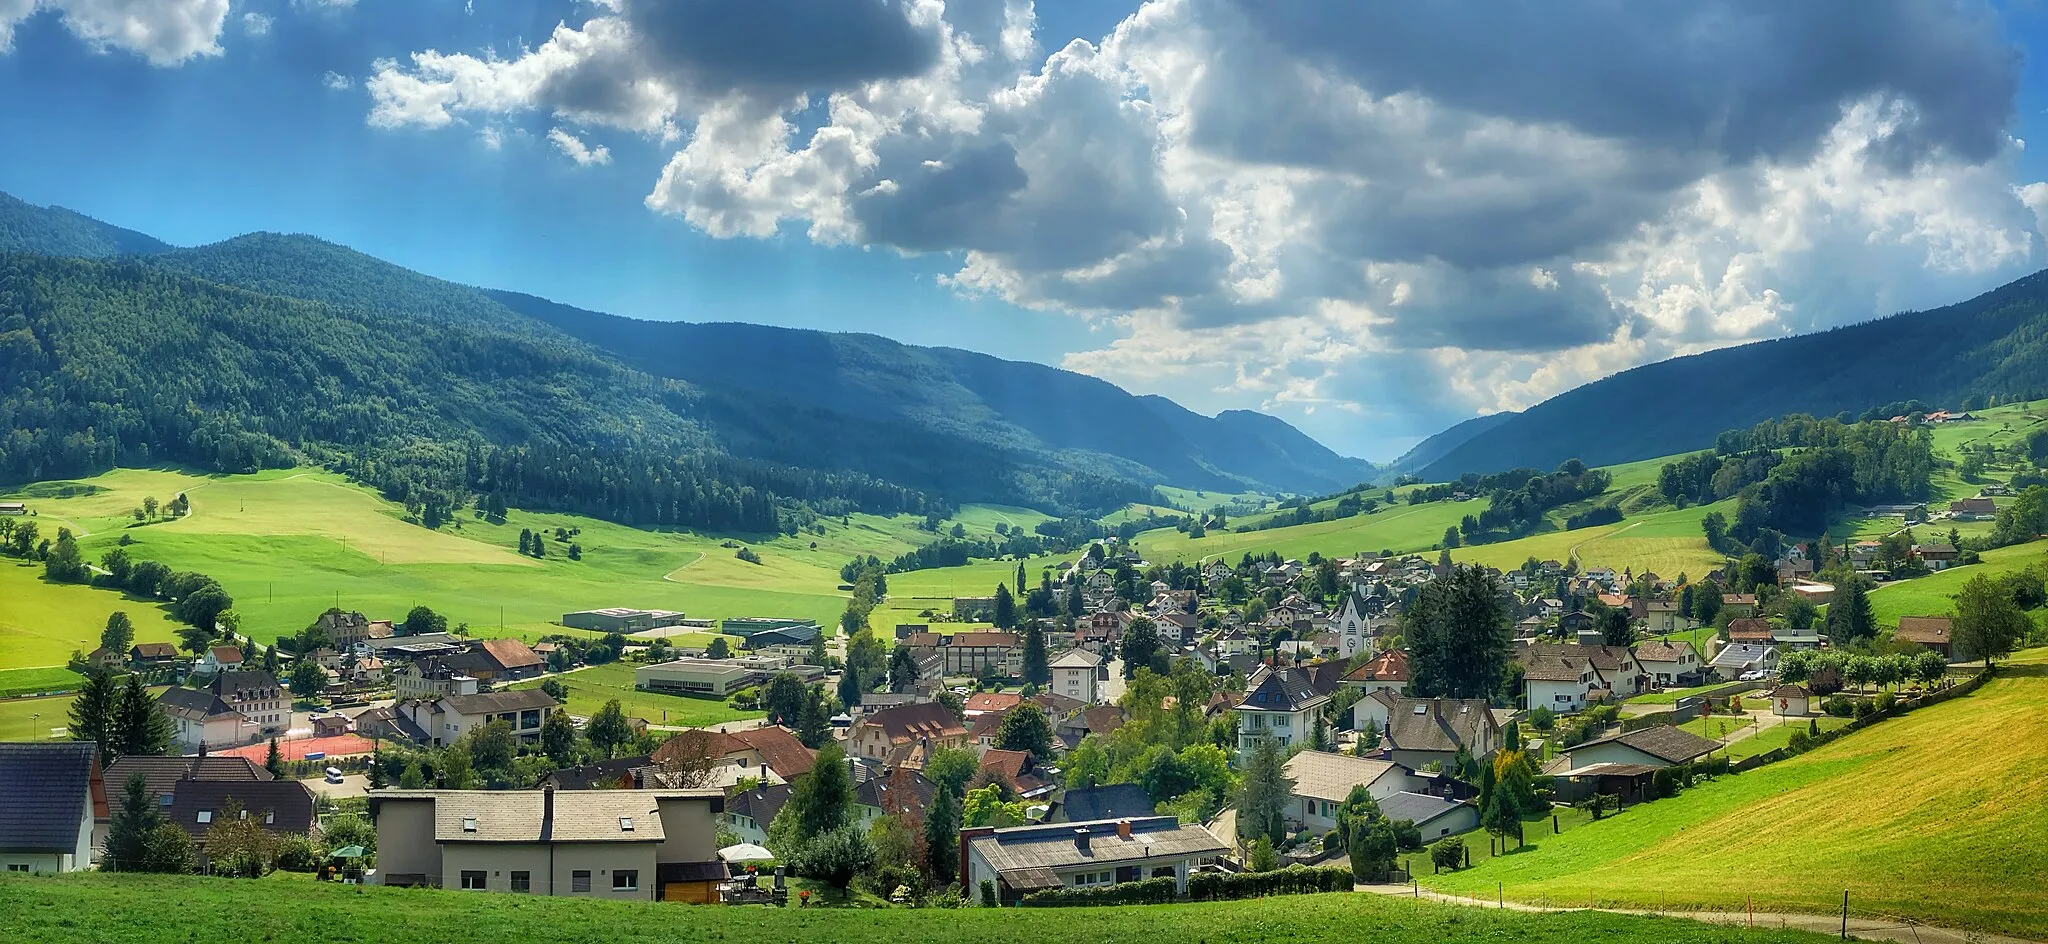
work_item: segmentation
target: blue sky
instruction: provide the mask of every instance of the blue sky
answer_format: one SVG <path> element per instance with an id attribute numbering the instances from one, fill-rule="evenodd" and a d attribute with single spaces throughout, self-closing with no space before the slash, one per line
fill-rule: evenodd
<path id="1" fill-rule="evenodd" d="M 1654 49 L 1660 38 L 1713 33 L 1683 11 L 1569 5 L 1489 16 L 1455 2 L 1396 12 L 1308 0 L 1156 0 L 1145 5 L 1007 0 L 763 0 L 750 4 L 456 0 L 171 0 L 140 14 L 109 0 L 41 0 L 0 55 L 0 189 L 190 245 L 258 230 L 311 233 L 432 274 L 637 317 L 748 321 L 859 332 L 1067 366 L 1204 410 L 1265 409 L 1346 453 L 1382 460 L 1458 418 L 1516 407 L 1641 362 L 1953 301 L 2048 264 L 2038 214 L 2046 211 L 2048 72 L 2030 54 L 2048 21 L 2036 4 L 1942 12 L 1923 4 L 1855 6 L 1858 30 L 1834 29 L 1817 2 L 1674 51 Z M 1818 42 L 1841 43 L 1842 69 L 1786 67 Z"/>

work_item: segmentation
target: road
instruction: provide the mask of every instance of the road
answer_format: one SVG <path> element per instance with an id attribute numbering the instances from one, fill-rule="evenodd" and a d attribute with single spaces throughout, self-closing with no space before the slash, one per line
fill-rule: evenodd
<path id="1" fill-rule="evenodd" d="M 1664 912 L 1646 909 L 1562 908 L 1454 896 L 1407 886 L 1383 885 L 1360 885 L 1356 890 L 1398 897 L 1411 896 L 1447 904 L 1475 907 L 1498 908 L 1534 913 L 1596 910 L 1616 914 L 1669 917 L 1727 926 L 1757 926 L 1800 929 L 1825 934 L 1841 934 L 1844 929 L 1843 916 L 1793 913 L 1693 911 Z M 1877 919 L 1851 916 L 1846 923 L 1846 935 L 1857 939 L 1915 944 L 2038 944 L 2026 939 L 1987 933 L 1960 931 L 1894 919 Z"/>

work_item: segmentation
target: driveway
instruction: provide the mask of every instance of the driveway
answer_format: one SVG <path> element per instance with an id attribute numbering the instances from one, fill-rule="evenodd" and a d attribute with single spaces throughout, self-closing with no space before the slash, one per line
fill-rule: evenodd
<path id="1" fill-rule="evenodd" d="M 328 782 L 323 778 L 306 779 L 301 782 L 319 796 L 331 799 L 341 799 L 367 796 L 369 788 L 366 775 L 352 774 L 341 778 L 342 782 L 338 784 Z"/>

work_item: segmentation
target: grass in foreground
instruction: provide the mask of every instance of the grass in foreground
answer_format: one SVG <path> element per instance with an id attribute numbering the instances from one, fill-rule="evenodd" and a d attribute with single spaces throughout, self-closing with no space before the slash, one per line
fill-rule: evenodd
<path id="1" fill-rule="evenodd" d="M 1453 894 L 1492 895 L 1503 882 L 1509 899 L 1577 904 L 1589 898 L 1644 907 L 1694 905 L 1736 910 L 1753 894 L 1759 909 L 1826 913 L 1839 908 L 1845 888 L 1858 914 L 1904 915 L 1936 924 L 2048 938 L 2048 780 L 2040 777 L 2048 749 L 2048 651 L 2038 650 L 1974 694 L 1875 725 L 1804 755 L 1720 780 L 1538 843 L 1465 872 L 1422 880 Z"/>
<path id="2" fill-rule="evenodd" d="M 1689 921 L 1592 913 L 1527 914 L 1442 905 L 1356 892 L 1233 902 L 1111 908 L 916 910 L 903 909 L 774 909 L 617 902 L 520 896 L 220 879 L 84 874 L 50 878 L 0 877 L 0 914 L 8 915 L 8 940 L 25 944 L 117 944 L 182 940 L 334 942 L 430 941 L 439 944 L 503 944 L 508 941 L 571 944 L 622 941 L 829 941 L 838 944 L 1012 944 L 1035 941 L 1238 944 L 1351 944 L 1367 934 L 1377 944 L 1438 944 L 1445 941 L 1511 940 L 1528 944 L 1593 944 L 1656 941 L 1666 944 L 1816 944 L 1826 938 L 1805 932 L 1724 928 Z"/>

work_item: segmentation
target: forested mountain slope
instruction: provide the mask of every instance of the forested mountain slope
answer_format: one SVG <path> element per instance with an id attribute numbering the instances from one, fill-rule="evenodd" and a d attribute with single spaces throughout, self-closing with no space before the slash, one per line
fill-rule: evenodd
<path id="1" fill-rule="evenodd" d="M 1953 409 L 1970 396 L 2041 396 L 2048 391 L 2048 273 L 2037 273 L 1964 302 L 1934 310 L 1903 314 L 1816 334 L 1759 342 L 1639 367 L 1561 394 L 1478 434 L 1424 467 L 1421 474 L 1432 481 L 1520 466 L 1550 467 L 1573 456 L 1595 465 L 1618 463 L 1679 452 L 1713 440 L 1720 432 L 1796 412 L 1828 417 L 1842 412 L 1861 413 L 1878 405 L 1915 399 Z"/>
<path id="2" fill-rule="evenodd" d="M 155 253 L 169 249 L 168 245 L 146 235 L 110 225 L 63 208 L 34 206 L 5 193 L 0 193 L 0 252 L 33 252 L 51 255 L 97 258 L 119 255 Z"/>

